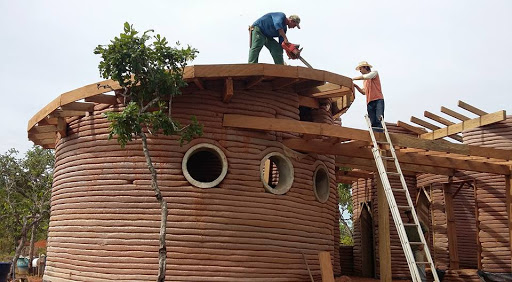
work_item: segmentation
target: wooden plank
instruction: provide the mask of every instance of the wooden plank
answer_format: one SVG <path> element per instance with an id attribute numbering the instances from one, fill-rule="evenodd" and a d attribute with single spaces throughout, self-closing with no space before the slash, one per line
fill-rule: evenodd
<path id="1" fill-rule="evenodd" d="M 444 125 L 451 125 L 455 123 L 453 122 L 452 122 L 442 117 L 432 113 L 428 111 L 424 111 L 424 116 L 428 118 L 438 122 Z"/>
<path id="2" fill-rule="evenodd" d="M 357 140 L 370 142 L 371 140 L 368 131 L 335 125 L 331 125 L 318 123 L 297 121 L 284 119 L 268 118 L 234 114 L 224 114 L 223 126 L 230 127 L 268 131 L 289 132 L 308 134 Z M 394 145 L 400 147 L 407 147 L 458 154 L 470 156 L 470 155 L 507 160 L 512 160 L 512 150 L 497 149 L 445 142 L 440 142 L 436 140 L 425 140 L 402 134 L 391 133 L 390 136 Z M 376 138 L 380 141 L 385 141 L 385 136 L 381 133 L 377 133 Z"/>
<path id="3" fill-rule="evenodd" d="M 506 111 L 502 110 L 494 113 L 488 114 L 478 117 L 474 119 L 467 120 L 457 124 L 451 125 L 445 128 L 439 129 L 432 132 L 422 134 L 419 138 L 434 140 L 432 139 L 437 139 L 445 137 L 448 135 L 459 133 L 463 131 L 469 130 L 478 127 L 491 124 L 502 121 L 506 119 Z"/>
<path id="4" fill-rule="evenodd" d="M 322 280 L 324 282 L 335 282 L 330 253 L 328 252 L 323 251 L 318 253 L 319 262 Z"/>
<path id="5" fill-rule="evenodd" d="M 336 177 L 336 181 L 337 183 L 350 184 L 350 185 L 352 184 L 358 180 L 358 178 L 351 177 L 345 176 L 338 176 Z"/>
<path id="6" fill-rule="evenodd" d="M 358 171 L 353 171 L 355 170 L 349 171 L 338 170 L 337 172 L 336 170 L 336 177 L 346 177 L 359 178 L 364 179 L 373 178 L 373 174 L 368 172 Z"/>
<path id="7" fill-rule="evenodd" d="M 272 88 L 273 90 L 277 90 L 294 84 L 300 81 L 300 79 L 296 78 L 278 78 L 272 81 Z"/>
<path id="8" fill-rule="evenodd" d="M 75 111 L 92 112 L 94 109 L 94 103 L 88 103 L 76 102 L 72 102 L 61 106 L 61 109 L 65 111 Z"/>
<path id="9" fill-rule="evenodd" d="M 469 120 L 470 118 L 459 113 L 448 108 L 442 106 L 441 108 L 441 112 L 446 114 L 450 116 L 460 120 L 462 121 Z"/>
<path id="10" fill-rule="evenodd" d="M 85 98 L 85 102 L 92 102 L 102 104 L 114 105 L 119 104 L 119 103 L 116 96 L 112 95 L 100 94 L 94 96 Z"/>
<path id="11" fill-rule="evenodd" d="M 450 190 L 452 184 L 448 183 L 443 184 L 443 188 L 445 199 L 445 208 L 447 220 L 447 229 L 448 245 L 450 261 L 450 269 L 459 269 L 459 263 L 458 248 L 455 217 L 453 203 L 453 197 Z"/>
<path id="12" fill-rule="evenodd" d="M 54 125 L 39 125 L 34 127 L 28 132 L 31 134 L 44 133 L 51 132 L 55 132 L 57 129 L 58 128 Z"/>
<path id="13" fill-rule="evenodd" d="M 313 94 L 310 96 L 317 98 L 334 98 L 348 96 L 352 95 L 352 91 L 349 89 L 343 89 L 345 90 L 329 91 L 318 93 Z"/>
<path id="14" fill-rule="evenodd" d="M 29 140 L 36 140 L 51 139 L 55 139 L 56 135 L 56 132 L 46 132 L 44 133 L 29 133 L 28 136 Z"/>
<path id="15" fill-rule="evenodd" d="M 263 76 L 256 76 L 249 79 L 246 84 L 245 89 L 249 89 L 263 81 L 265 77 Z"/>
<path id="16" fill-rule="evenodd" d="M 427 132 L 424 128 L 414 126 L 399 120 L 396 125 L 410 131 L 419 135 Z"/>
<path id="17" fill-rule="evenodd" d="M 224 85 L 223 98 L 223 102 L 228 103 L 231 99 L 234 94 L 233 80 L 231 77 L 224 79 Z"/>
<path id="18" fill-rule="evenodd" d="M 315 109 L 318 109 L 319 107 L 319 103 L 317 99 L 309 97 L 298 95 L 298 98 L 299 106 L 303 106 Z"/>
<path id="19" fill-rule="evenodd" d="M 459 100 L 458 102 L 458 106 L 462 108 L 479 116 L 482 116 L 487 114 L 488 113 L 475 107 L 464 102 Z"/>
<path id="20" fill-rule="evenodd" d="M 406 153 L 396 152 L 397 157 L 401 165 L 406 164 L 411 164 L 416 165 L 420 164 L 424 166 L 438 167 L 452 169 L 486 172 L 505 175 L 510 173 L 507 165 L 500 165 L 481 162 L 455 159 L 447 157 L 429 156 L 424 156 L 420 154 Z M 373 159 L 373 155 L 369 148 L 361 148 L 345 146 L 344 144 L 331 144 L 316 140 L 310 140 L 306 141 L 298 138 L 283 140 L 282 143 L 289 148 L 303 152 L 323 154 L 328 154 L 358 158 Z"/>

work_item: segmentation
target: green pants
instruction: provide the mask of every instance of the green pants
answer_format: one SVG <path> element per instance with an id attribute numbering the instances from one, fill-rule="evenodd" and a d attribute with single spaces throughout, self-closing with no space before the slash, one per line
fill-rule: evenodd
<path id="1" fill-rule="evenodd" d="M 253 29 L 252 34 L 251 47 L 249 51 L 249 58 L 248 63 L 258 63 L 259 54 L 263 46 L 268 48 L 273 58 L 275 64 L 279 64 L 284 65 L 283 54 L 283 50 L 279 43 L 275 39 L 267 37 L 262 33 L 259 27 L 255 26 Z"/>

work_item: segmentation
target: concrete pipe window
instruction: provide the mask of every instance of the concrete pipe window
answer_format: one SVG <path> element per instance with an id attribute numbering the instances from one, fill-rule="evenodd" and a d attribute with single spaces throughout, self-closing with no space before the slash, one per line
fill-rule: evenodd
<path id="1" fill-rule="evenodd" d="M 261 180 L 265 189 L 269 192 L 275 194 L 284 194 L 290 189 L 292 184 L 294 180 L 294 171 L 293 166 L 290 160 L 279 152 L 273 152 L 266 155 L 262 160 L 260 166 Z"/>
<path id="2" fill-rule="evenodd" d="M 182 169 L 185 177 L 190 184 L 200 188 L 210 188 L 216 186 L 226 177 L 228 165 L 226 156 L 221 149 L 214 145 L 206 143 L 201 143 L 190 148 L 185 155 L 182 162 Z"/>
<path id="3" fill-rule="evenodd" d="M 329 180 L 329 176 L 327 168 L 324 164 L 319 164 L 315 170 L 313 177 L 313 188 L 316 199 L 320 202 L 323 203 L 327 201 L 329 197 L 330 192 L 329 185 L 330 181 Z"/>

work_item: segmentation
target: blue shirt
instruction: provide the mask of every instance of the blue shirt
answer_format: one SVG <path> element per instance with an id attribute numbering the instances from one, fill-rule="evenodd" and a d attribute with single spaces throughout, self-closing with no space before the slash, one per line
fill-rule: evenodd
<path id="1" fill-rule="evenodd" d="M 275 12 L 271 13 L 268 13 L 263 16 L 255 21 L 252 25 L 259 27 L 261 31 L 265 36 L 270 37 L 279 37 L 279 42 L 280 44 L 285 40 L 279 34 L 278 30 L 281 29 L 286 33 L 287 27 L 285 23 L 286 17 L 285 13 L 279 12 Z"/>

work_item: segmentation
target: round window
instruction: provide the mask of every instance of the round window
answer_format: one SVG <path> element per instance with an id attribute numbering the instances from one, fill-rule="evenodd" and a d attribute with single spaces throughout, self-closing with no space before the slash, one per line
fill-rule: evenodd
<path id="1" fill-rule="evenodd" d="M 185 155 L 182 162 L 182 168 L 184 175 L 188 182 L 197 187 L 202 188 L 209 188 L 214 187 L 220 183 L 223 180 L 227 173 L 227 159 L 224 153 L 217 147 L 211 144 L 205 143 L 198 144 L 190 148 Z"/>
<path id="2" fill-rule="evenodd" d="M 290 160 L 280 153 L 276 152 L 273 152 L 266 155 L 262 160 L 260 166 L 261 180 L 265 189 L 270 192 L 274 194 L 284 194 L 290 189 L 294 179 L 294 171 L 293 166 Z"/>
<path id="3" fill-rule="evenodd" d="M 327 201 L 329 197 L 329 178 L 328 171 L 325 165 L 323 164 L 319 164 L 321 165 L 318 165 L 314 173 L 313 178 L 313 188 L 316 199 L 320 202 L 323 203 Z"/>

